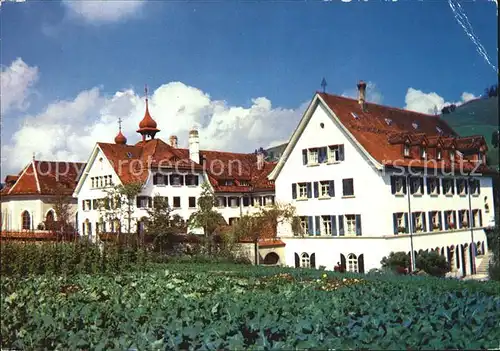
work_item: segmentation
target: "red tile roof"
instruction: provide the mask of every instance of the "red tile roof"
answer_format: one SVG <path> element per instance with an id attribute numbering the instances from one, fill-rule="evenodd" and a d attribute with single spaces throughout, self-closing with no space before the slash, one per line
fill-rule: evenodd
<path id="1" fill-rule="evenodd" d="M 6 176 L 6 185 L 0 192 L 1 196 L 20 195 L 48 195 L 55 194 L 60 188 L 63 194 L 71 195 L 74 190 L 80 174 L 85 165 L 84 163 L 72 162 L 42 161 L 35 160 L 28 164 L 25 168 L 19 175 L 15 183 L 7 183 L 13 176 Z"/>
<path id="2" fill-rule="evenodd" d="M 417 151 L 413 150 L 410 157 L 403 157 L 403 143 L 408 142 L 413 146 L 426 145 L 430 147 L 436 147 L 438 138 L 444 149 L 448 149 L 455 145 L 457 150 L 468 149 L 472 146 L 476 148 L 486 144 L 483 136 L 465 137 L 459 137 L 453 129 L 440 117 L 366 102 L 364 111 L 357 100 L 318 92 L 318 94 L 365 150 L 377 161 L 383 165 L 392 165 L 434 168 L 448 170 L 452 168 L 458 169 L 471 170 L 475 167 L 475 163 L 456 158 L 454 162 L 445 157 L 440 161 L 429 159 L 425 160 L 421 159 Z M 488 172 L 487 166 L 483 165 L 479 167 L 479 171 Z"/>
<path id="3" fill-rule="evenodd" d="M 274 190 L 274 183 L 268 180 L 267 176 L 272 170 L 276 163 L 272 162 L 263 162 L 262 170 L 257 168 L 257 155 L 216 151 L 200 150 L 201 165 L 189 159 L 189 149 L 175 148 L 160 139 L 154 139 L 145 141 L 141 141 L 134 145 L 122 145 L 107 143 L 97 143 L 113 166 L 122 183 L 145 182 L 149 174 L 149 169 L 158 167 L 175 169 L 186 171 L 205 170 L 214 189 L 219 192 L 245 192 Z M 232 180 L 234 185 L 225 185 L 226 180 Z M 247 181 L 249 185 L 240 185 Z"/>

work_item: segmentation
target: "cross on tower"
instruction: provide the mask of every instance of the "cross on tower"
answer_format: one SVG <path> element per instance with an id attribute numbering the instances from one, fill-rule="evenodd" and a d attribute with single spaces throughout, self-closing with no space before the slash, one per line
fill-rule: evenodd
<path id="1" fill-rule="evenodd" d="M 321 84 L 322 89 L 323 87 L 323 93 L 327 92 L 326 91 L 326 89 L 327 83 L 325 78 L 323 78 Z"/>
<path id="2" fill-rule="evenodd" d="M 145 84 L 145 96 L 147 100 L 148 98 L 148 91 L 147 84 Z"/>
<path id="3" fill-rule="evenodd" d="M 122 124 L 122 120 L 120 116 L 118 119 L 119 129 L 120 132 L 121 130 Z"/>

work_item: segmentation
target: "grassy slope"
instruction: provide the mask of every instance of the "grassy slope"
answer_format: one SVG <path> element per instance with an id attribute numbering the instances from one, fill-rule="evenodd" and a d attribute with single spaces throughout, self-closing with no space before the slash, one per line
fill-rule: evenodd
<path id="1" fill-rule="evenodd" d="M 477 135 L 483 135 L 488 145 L 488 155 L 489 159 L 497 162 L 495 163 L 498 167 L 498 149 L 494 149 L 491 143 L 492 133 L 496 130 L 498 130 L 498 97 L 494 97 L 487 99 L 480 99 L 472 101 L 461 106 L 457 107 L 455 111 L 449 114 L 445 114 L 441 116 L 460 136 Z"/>

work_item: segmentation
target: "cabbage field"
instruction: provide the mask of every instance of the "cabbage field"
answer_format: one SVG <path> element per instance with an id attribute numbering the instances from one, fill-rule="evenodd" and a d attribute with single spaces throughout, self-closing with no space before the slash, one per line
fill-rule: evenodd
<path id="1" fill-rule="evenodd" d="M 476 349 L 498 348 L 500 337 L 500 306 L 499 285 L 495 282 L 465 282 L 424 277 L 403 277 L 387 275 L 353 275 L 306 269 L 268 268 L 237 265 L 190 264 L 160 264 L 144 267 L 140 270 L 110 274 L 80 274 L 72 276 L 41 275 L 24 277 L 1 277 L 1 345 L 3 349 L 114 350 L 192 350 L 250 349 L 255 350 L 288 349 Z"/>

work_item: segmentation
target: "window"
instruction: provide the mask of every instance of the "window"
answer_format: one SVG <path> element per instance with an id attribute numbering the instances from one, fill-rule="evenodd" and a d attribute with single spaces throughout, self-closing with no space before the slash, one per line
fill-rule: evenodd
<path id="1" fill-rule="evenodd" d="M 95 186 L 95 179 L 93 176 L 91 179 L 92 188 L 96 187 Z"/>
<path id="2" fill-rule="evenodd" d="M 353 181 L 352 177 L 351 179 L 343 179 L 343 196 L 354 196 Z"/>
<path id="3" fill-rule="evenodd" d="M 265 197 L 265 204 L 266 206 L 270 206 L 274 204 L 274 196 L 270 195 Z"/>
<path id="4" fill-rule="evenodd" d="M 346 234 L 348 235 L 352 235 L 356 234 L 356 216 L 354 215 L 347 215 L 345 216 L 346 220 Z"/>
<path id="5" fill-rule="evenodd" d="M 344 160 L 344 145 L 332 145 L 328 147 L 328 162 L 331 163 L 339 162 Z"/>
<path id="6" fill-rule="evenodd" d="M 455 211 L 445 211 L 445 229 L 447 230 L 451 230 L 456 228 L 455 217 Z"/>
<path id="7" fill-rule="evenodd" d="M 392 123 L 392 119 L 386 118 L 384 119 L 387 125 L 390 126 Z"/>
<path id="8" fill-rule="evenodd" d="M 166 175 L 156 173 L 158 174 L 153 175 L 153 185 L 167 185 L 168 181 L 166 180 L 168 179 Z"/>
<path id="9" fill-rule="evenodd" d="M 412 126 L 414 129 L 418 129 L 419 126 L 418 123 L 414 122 L 413 121 Z"/>
<path id="10" fill-rule="evenodd" d="M 31 217 L 28 211 L 23 211 L 21 215 L 22 227 L 23 230 L 30 230 L 31 228 Z"/>
<path id="11" fill-rule="evenodd" d="M 429 213 L 429 221 L 431 225 L 431 231 L 436 231 L 441 230 L 441 212 L 439 211 L 432 211 L 430 212 Z"/>
<path id="12" fill-rule="evenodd" d="M 175 174 L 171 174 L 170 177 L 170 185 L 175 186 L 179 186 L 183 185 L 183 177 L 181 175 Z"/>
<path id="13" fill-rule="evenodd" d="M 441 160 L 442 158 L 442 150 L 438 148 L 436 151 L 436 158 L 437 160 Z"/>
<path id="14" fill-rule="evenodd" d="M 358 272 L 358 261 L 357 256 L 351 253 L 351 254 L 348 255 L 348 271 L 351 272 Z"/>
<path id="15" fill-rule="evenodd" d="M 300 224 L 302 229 L 302 233 L 305 234 L 309 232 L 308 219 L 308 217 L 300 217 Z"/>
<path id="16" fill-rule="evenodd" d="M 487 196 L 485 196 L 484 199 L 484 208 L 486 213 L 489 213 L 489 206 Z"/>
<path id="17" fill-rule="evenodd" d="M 413 214 L 414 216 L 414 226 L 415 232 L 423 232 L 425 231 L 424 220 L 424 214 L 421 212 L 417 212 Z"/>
<path id="18" fill-rule="evenodd" d="M 428 156 L 427 155 L 425 146 L 421 146 L 420 149 L 420 156 L 423 160 L 424 159 Z"/>
<path id="19" fill-rule="evenodd" d="M 91 210 L 91 200 L 84 200 L 84 210 L 89 211 L 87 210 Z"/>
<path id="20" fill-rule="evenodd" d="M 217 206 L 220 207 L 226 207 L 226 197 L 218 196 L 216 202 L 217 200 Z"/>
<path id="21" fill-rule="evenodd" d="M 321 234 L 328 235 L 332 235 L 332 217 L 330 216 L 321 216 Z"/>
<path id="22" fill-rule="evenodd" d="M 250 182 L 247 180 L 241 180 L 239 181 L 240 185 L 241 186 L 250 186 Z"/>
<path id="23" fill-rule="evenodd" d="M 188 204 L 190 209 L 191 208 L 196 208 L 196 197 L 189 197 Z"/>
<path id="24" fill-rule="evenodd" d="M 459 210 L 459 222 L 458 224 L 460 228 L 468 228 L 469 226 L 469 214 L 468 210 Z"/>
<path id="25" fill-rule="evenodd" d="M 137 208 L 144 208 L 151 207 L 152 205 L 152 200 L 150 197 L 144 196 L 138 196 L 136 206 L 137 204 Z"/>
<path id="26" fill-rule="evenodd" d="M 355 112 L 351 112 L 352 117 L 355 119 L 359 119 L 359 117 Z"/>
<path id="27" fill-rule="evenodd" d="M 404 157 L 409 157 L 410 155 L 410 145 L 407 143 L 405 143 L 403 149 L 403 153 Z"/>
<path id="28" fill-rule="evenodd" d="M 481 210 L 477 209 L 472 211 L 473 213 L 473 227 L 482 227 L 482 221 Z"/>
<path id="29" fill-rule="evenodd" d="M 462 196 L 467 194 L 466 181 L 465 179 L 457 179 L 457 193 Z"/>
<path id="30" fill-rule="evenodd" d="M 139 220 L 137 223 L 137 230 L 138 234 L 142 235 L 144 233 L 145 229 L 145 222 L 143 220 Z"/>
<path id="31" fill-rule="evenodd" d="M 471 195 L 472 195 L 476 196 L 480 194 L 480 181 L 477 179 L 471 179 L 470 182 L 470 189 Z"/>
<path id="32" fill-rule="evenodd" d="M 235 197 L 231 197 L 229 198 L 230 202 L 228 203 L 230 203 L 230 207 L 239 207 L 239 198 Z"/>
<path id="33" fill-rule="evenodd" d="M 299 199 L 304 199 L 308 198 L 307 193 L 307 183 L 299 183 L 298 186 L 299 189 L 298 196 Z"/>
<path id="34" fill-rule="evenodd" d="M 45 221 L 50 224 L 50 223 L 54 222 L 55 218 L 54 212 L 53 210 L 49 210 L 46 215 Z"/>
<path id="35" fill-rule="evenodd" d="M 427 180 L 428 194 L 433 195 L 438 195 L 439 193 L 439 179 L 435 178 L 427 178 Z"/>
<path id="36" fill-rule="evenodd" d="M 440 127 L 436 126 L 436 130 L 440 136 L 441 135 L 443 134 L 443 131 Z"/>
<path id="37" fill-rule="evenodd" d="M 250 206 L 251 204 L 251 198 L 247 196 L 244 196 L 242 200 L 243 200 L 243 206 L 246 207 Z"/>
<path id="38" fill-rule="evenodd" d="M 185 176 L 185 181 L 187 186 L 195 186 L 199 185 L 199 179 L 198 175 L 189 174 Z"/>
<path id="39" fill-rule="evenodd" d="M 403 176 L 391 176 L 390 181 L 391 179 L 391 190 L 392 194 L 399 195 L 406 194 L 406 178 Z"/>
<path id="40" fill-rule="evenodd" d="M 454 150 L 450 150 L 449 154 L 450 156 L 450 160 L 453 161 L 455 160 L 455 152 Z"/>
<path id="41" fill-rule="evenodd" d="M 98 210 L 98 205 L 99 207 L 98 201 L 97 199 L 93 199 L 92 202 L 92 209 L 97 210 Z"/>
<path id="42" fill-rule="evenodd" d="M 226 179 L 222 181 L 222 184 L 225 186 L 230 186 L 234 185 L 234 181 L 230 179 Z"/>
<path id="43" fill-rule="evenodd" d="M 408 233 L 408 217 L 406 213 L 394 213 L 393 216 L 394 233 L 395 235 L 404 233 Z"/>
<path id="44" fill-rule="evenodd" d="M 322 148 L 318 148 L 318 161 L 319 163 L 323 163 L 327 162 L 327 147 L 320 147 Z"/>
<path id="45" fill-rule="evenodd" d="M 176 208 L 180 208 L 181 206 L 181 198 L 177 196 L 174 196 L 173 199 L 173 207 Z"/>
<path id="46" fill-rule="evenodd" d="M 442 179 L 443 193 L 446 195 L 453 195 L 454 192 L 453 179 Z"/>
<path id="47" fill-rule="evenodd" d="M 423 178 L 419 177 L 411 177 L 410 182 L 410 190 L 411 194 L 416 195 L 421 195 L 423 192 Z"/>
<path id="48" fill-rule="evenodd" d="M 308 150 L 308 164 L 313 165 L 318 164 L 319 159 L 318 150 L 317 148 L 313 148 Z"/>
<path id="49" fill-rule="evenodd" d="M 321 181 L 320 184 L 320 188 L 319 197 L 330 197 L 330 182 L 328 181 Z"/>
<path id="50" fill-rule="evenodd" d="M 310 268 L 310 258 L 309 254 L 305 253 L 302 253 L 301 256 L 301 265 L 299 265 L 303 268 Z"/>

